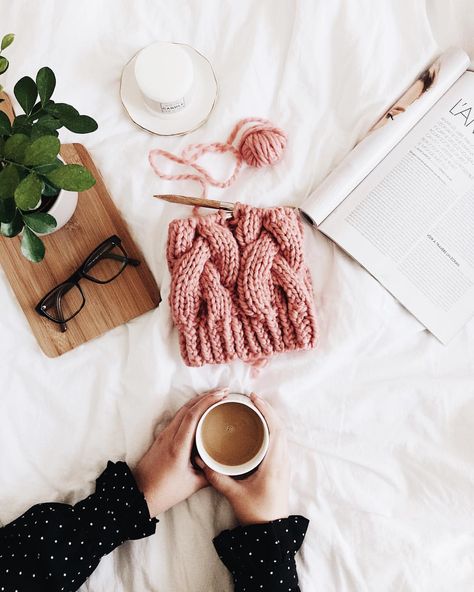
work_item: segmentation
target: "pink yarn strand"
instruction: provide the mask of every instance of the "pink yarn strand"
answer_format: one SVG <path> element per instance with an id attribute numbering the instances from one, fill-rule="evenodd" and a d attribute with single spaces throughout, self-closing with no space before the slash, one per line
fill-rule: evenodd
<path id="1" fill-rule="evenodd" d="M 275 164 L 280 160 L 286 144 L 287 136 L 285 132 L 272 124 L 268 119 L 250 117 L 241 120 L 234 127 L 225 143 L 195 144 L 188 145 L 179 156 L 159 148 L 151 150 L 148 156 L 150 164 L 156 175 L 165 180 L 176 181 L 184 180 L 197 182 L 201 188 L 201 197 L 206 197 L 208 185 L 220 188 L 227 188 L 236 180 L 244 162 L 249 166 L 258 167 Z M 207 153 L 231 153 L 234 157 L 235 163 L 231 173 L 225 180 L 219 180 L 212 176 L 207 169 L 198 164 L 198 160 Z M 168 174 L 161 169 L 158 163 L 160 158 L 194 170 L 194 172 L 185 172 L 177 174 Z M 237 147 L 233 144 L 241 132 Z M 249 124 L 253 124 L 245 129 Z"/>

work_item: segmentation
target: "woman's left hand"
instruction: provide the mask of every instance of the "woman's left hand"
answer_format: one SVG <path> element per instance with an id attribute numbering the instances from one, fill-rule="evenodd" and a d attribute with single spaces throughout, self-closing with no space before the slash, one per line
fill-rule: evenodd
<path id="1" fill-rule="evenodd" d="M 225 397 L 228 393 L 228 387 L 214 390 L 192 399 L 179 410 L 170 423 L 158 436 L 148 451 L 142 458 L 133 472 L 138 486 L 144 495 L 148 505 L 151 516 L 156 516 L 189 497 L 198 490 L 209 485 L 204 475 L 196 471 L 191 464 L 191 455 L 197 424 L 207 408 Z"/>

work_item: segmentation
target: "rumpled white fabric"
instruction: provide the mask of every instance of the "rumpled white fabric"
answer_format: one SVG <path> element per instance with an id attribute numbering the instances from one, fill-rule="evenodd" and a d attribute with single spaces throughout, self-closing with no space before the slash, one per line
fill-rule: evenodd
<path id="1" fill-rule="evenodd" d="M 151 197 L 154 192 L 194 193 L 196 186 L 159 181 L 148 167 L 147 152 L 155 146 L 177 151 L 190 142 L 224 140 L 236 120 L 251 115 L 267 117 L 288 131 L 289 141 L 283 162 L 273 169 L 245 170 L 234 187 L 213 195 L 263 206 L 300 203 L 434 55 L 451 45 L 460 45 L 474 57 L 474 13 L 471 0 L 331 0 L 148 1 L 144 0 L 15 2 L 0 0 L 0 33 L 15 32 L 18 36 L 8 52 L 12 67 L 1 80 L 10 92 L 16 79 L 47 64 L 54 69 L 58 79 L 56 97 L 97 118 L 100 130 L 84 138 L 63 132 L 62 140 L 84 141 L 100 169 L 114 199 L 162 289 L 163 302 L 158 309 L 57 359 L 47 359 L 41 352 L 2 272 L 0 278 L 0 520 L 4 525 L 36 502 L 53 500 L 73 502 L 89 494 L 108 459 L 124 459 L 133 466 L 151 442 L 155 428 L 194 394 L 220 384 L 241 391 L 256 390 L 269 400 L 286 420 L 292 464 L 291 509 L 312 519 L 307 537 L 298 558 L 301 587 L 304 592 L 468 592 L 474 582 L 474 321 L 446 348 L 436 341 L 368 273 L 316 231 L 306 230 L 306 254 L 313 276 L 321 333 L 318 350 L 275 357 L 255 379 L 245 364 L 189 369 L 182 363 L 167 303 L 169 279 L 164 253 L 169 220 L 190 214 L 185 207 L 162 204 Z M 211 540 L 221 529 L 235 525 L 228 503 L 213 492 L 206 489 L 162 516 L 155 537 L 127 544 L 104 559 L 81 592 L 220 592 L 232 589 L 229 576 L 213 550 Z M 119 100 L 120 69 L 140 47 L 159 39 L 190 43 L 212 60 L 219 83 L 219 101 L 209 123 L 186 138 L 158 138 L 132 125 Z"/>

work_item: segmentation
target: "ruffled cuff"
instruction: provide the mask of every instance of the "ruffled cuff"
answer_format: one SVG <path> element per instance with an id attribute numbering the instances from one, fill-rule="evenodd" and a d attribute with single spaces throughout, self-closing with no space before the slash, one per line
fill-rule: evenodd
<path id="1" fill-rule="evenodd" d="M 105 470 L 97 479 L 95 493 L 74 506 L 74 512 L 80 518 L 84 515 L 84 520 L 81 526 L 87 531 L 87 540 L 94 541 L 99 544 L 103 553 L 108 553 L 126 540 L 143 538 L 154 534 L 158 520 L 150 516 L 147 504 L 143 495 L 139 490 L 130 469 L 125 462 L 114 462 L 109 461 Z"/>
<path id="2" fill-rule="evenodd" d="M 8 576 L 6 590 L 41 590 L 70 592 L 78 589 L 94 570 L 102 558 L 127 539 L 137 539 L 154 534 L 157 520 L 150 517 L 144 495 L 139 491 L 129 467 L 123 462 L 114 463 L 109 462 L 106 469 L 97 480 L 95 493 L 73 506 L 59 503 L 40 504 L 33 507 L 11 524 L 0 530 L 0 557 L 4 557 L 0 563 L 8 562 L 4 571 Z M 4 550 L 12 552 L 8 557 Z"/>
<path id="3" fill-rule="evenodd" d="M 292 515 L 287 518 L 274 521 L 268 523 L 245 526 L 240 526 L 232 530 L 225 530 L 212 541 L 220 558 L 233 575 L 236 590 L 261 591 L 298 590 L 298 581 L 294 556 L 301 546 L 306 533 L 309 521 L 302 516 Z"/>

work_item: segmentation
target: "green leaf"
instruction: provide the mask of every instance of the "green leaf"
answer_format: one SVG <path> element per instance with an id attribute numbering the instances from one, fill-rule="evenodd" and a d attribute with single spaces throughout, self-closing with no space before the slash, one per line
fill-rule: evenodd
<path id="1" fill-rule="evenodd" d="M 4 146 L 4 157 L 15 162 L 22 163 L 25 154 L 25 150 L 30 141 L 30 139 L 24 134 L 14 134 L 7 139 Z"/>
<path id="2" fill-rule="evenodd" d="M 50 114 L 57 118 L 63 123 L 68 120 L 75 118 L 79 116 L 79 112 L 75 108 L 68 104 L 62 103 L 55 103 L 51 101 L 50 103 L 45 106 L 45 110 Z"/>
<path id="3" fill-rule="evenodd" d="M 52 95 L 54 91 L 56 84 L 56 79 L 53 71 L 48 67 L 42 67 L 38 72 L 36 78 L 36 82 L 39 94 L 41 101 L 41 105 L 44 107 Z"/>
<path id="4" fill-rule="evenodd" d="M 25 76 L 19 80 L 16 84 L 14 88 L 14 93 L 20 105 L 24 111 L 26 115 L 30 114 L 35 104 L 38 95 L 37 88 L 36 84 L 32 78 Z"/>
<path id="5" fill-rule="evenodd" d="M 54 170 L 59 166 L 63 166 L 63 162 L 58 158 L 56 158 L 54 162 L 46 164 L 40 165 L 34 167 L 36 172 L 42 175 L 44 175 Z"/>
<path id="6" fill-rule="evenodd" d="M 52 130 L 56 130 L 62 127 L 61 122 L 56 118 L 49 114 L 46 114 L 39 117 L 36 123 L 36 125 Z"/>
<path id="7" fill-rule="evenodd" d="M 0 56 L 0 74 L 2 74 L 7 71 L 7 70 L 9 66 L 9 62 L 4 56 Z"/>
<path id="8" fill-rule="evenodd" d="M 54 217 L 49 214 L 45 213 L 34 212 L 30 214 L 23 214 L 23 219 L 25 223 L 29 228 L 35 232 L 40 233 L 47 233 L 52 231 L 57 227 L 57 223 Z"/>
<path id="9" fill-rule="evenodd" d="M 31 130 L 31 137 L 35 139 L 41 136 L 48 135 L 58 136 L 57 129 L 63 126 L 60 121 L 48 114 L 47 115 L 41 116 L 38 120 L 33 126 Z"/>
<path id="10" fill-rule="evenodd" d="M 40 238 L 35 235 L 28 227 L 25 227 L 21 244 L 21 251 L 25 258 L 26 258 L 32 262 L 40 262 L 44 258 L 45 252 L 45 248 L 43 243 Z"/>
<path id="11" fill-rule="evenodd" d="M 44 107 L 46 111 L 58 119 L 68 129 L 76 133 L 89 133 L 95 131 L 97 128 L 97 122 L 92 118 L 86 115 L 80 115 L 78 111 L 75 108 L 68 104 L 51 102 Z"/>
<path id="12" fill-rule="evenodd" d="M 13 198 L 6 199 L 0 199 L 0 223 L 10 223 L 13 219 L 15 215 L 16 210 L 16 206 Z"/>
<path id="13" fill-rule="evenodd" d="M 60 149 L 60 142 L 56 136 L 46 135 L 34 140 L 26 149 L 24 159 L 24 164 L 33 166 L 45 164 L 53 162 L 56 158 Z"/>
<path id="14" fill-rule="evenodd" d="M 15 213 L 13 218 L 11 222 L 5 223 L 0 223 L 0 233 L 9 238 L 13 237 L 19 234 L 23 228 L 24 224 L 19 210 L 15 209 Z"/>
<path id="15" fill-rule="evenodd" d="M 23 133 L 29 136 L 31 132 L 31 126 L 28 122 L 26 115 L 19 115 L 15 117 L 12 125 L 12 129 L 13 133 Z"/>
<path id="16" fill-rule="evenodd" d="M 7 165 L 0 173 L 0 199 L 13 198 L 15 190 L 18 185 L 20 181 L 18 173 L 16 167 L 12 165 Z"/>
<path id="17" fill-rule="evenodd" d="M 47 132 L 36 126 L 31 127 L 31 140 L 35 140 L 46 135 L 53 135 L 49 132 Z"/>
<path id="18" fill-rule="evenodd" d="M 0 135 L 10 135 L 12 130 L 10 121 L 7 115 L 2 111 L 0 111 Z"/>
<path id="19" fill-rule="evenodd" d="M 53 197 L 58 195 L 60 191 L 60 189 L 46 182 L 44 182 L 44 186 L 42 191 L 42 195 L 45 197 Z"/>
<path id="20" fill-rule="evenodd" d="M 45 129 L 40 126 L 34 126 L 31 130 L 31 138 L 34 140 L 39 138 L 45 136 L 45 135 L 58 137 L 59 135 L 58 131 L 52 130 L 52 131 Z"/>
<path id="21" fill-rule="evenodd" d="M 89 133 L 95 131 L 98 127 L 97 122 L 92 118 L 86 115 L 80 115 L 76 117 L 67 118 L 64 122 L 65 127 L 69 130 L 76 133 Z"/>
<path id="22" fill-rule="evenodd" d="M 15 35 L 12 33 L 8 34 L 6 34 L 2 39 L 0 48 L 1 48 L 2 51 L 12 44 L 14 40 Z"/>
<path id="23" fill-rule="evenodd" d="M 41 103 L 41 101 L 37 101 L 31 111 L 30 119 L 34 117 L 32 116 L 40 116 L 42 111 L 43 111 L 43 106 Z"/>
<path id="24" fill-rule="evenodd" d="M 84 191 L 95 185 L 95 180 L 91 173 L 83 166 L 75 164 L 67 164 L 59 167 L 45 176 L 55 185 L 60 188 L 72 191 Z"/>
<path id="25" fill-rule="evenodd" d="M 30 173 L 27 177 L 22 180 L 16 189 L 14 193 L 15 200 L 17 207 L 23 210 L 32 210 L 37 206 L 41 198 L 41 194 L 43 185 L 41 181 L 35 173 Z"/>
<path id="26" fill-rule="evenodd" d="M 3 155 L 4 145 L 5 144 L 5 140 L 0 136 L 0 158 Z"/>

